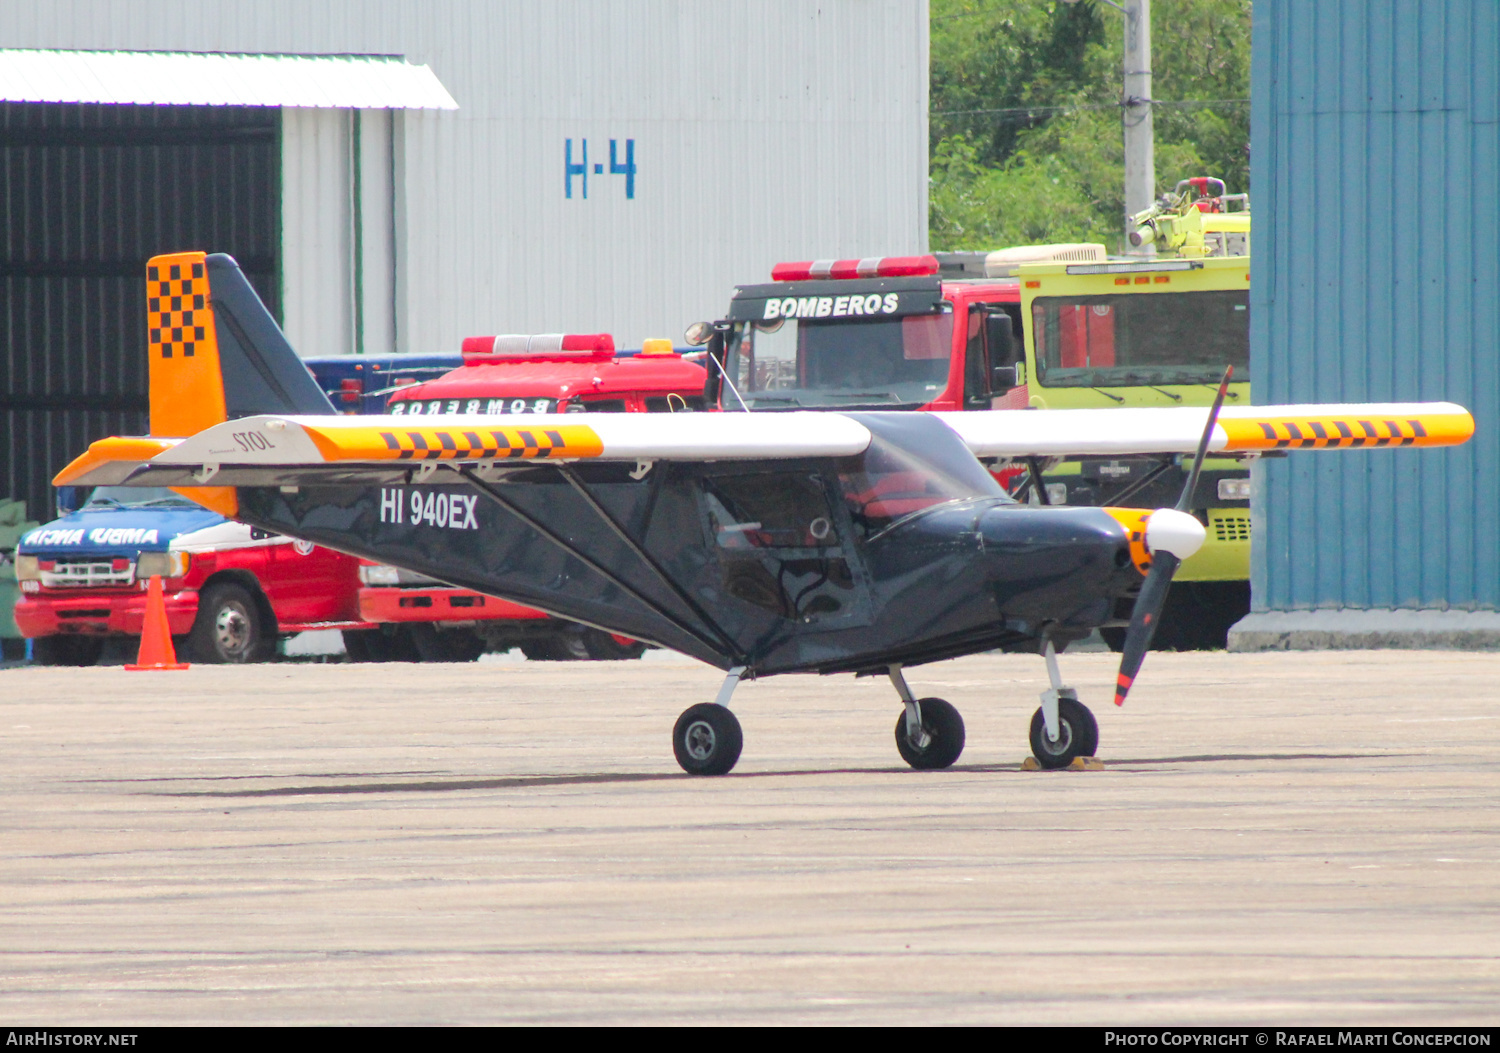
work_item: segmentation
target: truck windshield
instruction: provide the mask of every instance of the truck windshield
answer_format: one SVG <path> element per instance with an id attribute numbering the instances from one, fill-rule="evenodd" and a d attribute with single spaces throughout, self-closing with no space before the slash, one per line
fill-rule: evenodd
<path id="1" fill-rule="evenodd" d="M 200 507 L 195 503 L 165 487 L 102 486 L 95 489 L 82 510 L 110 509 L 124 507 L 163 507 L 174 506 L 192 508 Z"/>
<path id="2" fill-rule="evenodd" d="M 824 407 L 915 408 L 936 399 L 947 385 L 952 342 L 952 313 L 946 308 L 940 313 L 869 319 L 786 319 L 761 329 L 762 322 L 737 324 L 729 350 L 729 373 L 750 409 Z M 734 408 L 733 396 L 726 392 L 724 408 Z"/>
<path id="3" fill-rule="evenodd" d="M 1038 382 L 1047 387 L 1106 387 L 1217 383 L 1227 363 L 1234 365 L 1238 376 L 1248 376 L 1249 344 L 1248 290 L 1236 290 L 1037 298 L 1032 304 L 1032 324 L 1036 343 Z"/>

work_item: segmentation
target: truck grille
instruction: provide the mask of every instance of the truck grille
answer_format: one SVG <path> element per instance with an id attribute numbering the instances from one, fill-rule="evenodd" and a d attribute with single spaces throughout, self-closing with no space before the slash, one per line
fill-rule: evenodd
<path id="1" fill-rule="evenodd" d="M 1211 514 L 1211 525 L 1214 531 L 1215 539 L 1220 542 L 1249 542 L 1251 538 L 1251 517 L 1248 511 L 1222 510 Z"/>
<path id="2" fill-rule="evenodd" d="M 55 561 L 53 569 L 40 571 L 41 582 L 44 587 L 55 588 L 86 588 L 130 586 L 135 582 L 135 565 L 132 561 L 122 570 L 114 570 L 112 560 L 59 560 Z"/>

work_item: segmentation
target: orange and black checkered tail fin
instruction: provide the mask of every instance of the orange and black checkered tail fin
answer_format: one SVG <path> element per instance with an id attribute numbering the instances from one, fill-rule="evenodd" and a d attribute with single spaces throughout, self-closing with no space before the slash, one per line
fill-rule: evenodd
<path id="1" fill-rule="evenodd" d="M 155 256 L 147 265 L 147 304 L 151 435 L 161 437 L 187 437 L 228 419 L 258 414 L 318 415 L 336 412 L 234 260 L 229 255 L 186 252 Z"/>
<path id="2" fill-rule="evenodd" d="M 202 251 L 155 256 L 147 263 L 147 309 L 151 435 L 163 437 L 186 437 L 227 419 L 215 324 L 210 303 L 206 256 Z"/>

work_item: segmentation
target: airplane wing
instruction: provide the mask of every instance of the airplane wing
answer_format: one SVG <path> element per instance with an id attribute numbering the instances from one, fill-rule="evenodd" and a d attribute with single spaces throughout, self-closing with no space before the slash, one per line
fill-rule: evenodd
<path id="1" fill-rule="evenodd" d="M 522 424 L 483 415 L 431 415 L 418 420 L 384 416 L 255 416 L 224 422 L 185 439 L 119 438 L 99 440 L 57 476 L 56 485 L 103 485 L 129 483 L 141 485 L 268 485 L 291 483 L 310 473 L 323 482 L 369 483 L 404 479 L 414 469 L 529 462 L 681 460 L 699 461 L 853 456 L 866 450 L 871 432 L 853 418 L 835 413 L 798 412 L 781 414 L 528 414 Z"/>
<path id="2" fill-rule="evenodd" d="M 1346 449 L 1388 447 L 1432 447 L 1462 444 L 1474 434 L 1473 417 L 1459 404 L 1433 403 L 1223 406 L 1208 446 L 1210 452 L 1231 454 L 1283 449 Z M 935 413 L 960 436 L 978 457 L 1095 456 L 1195 453 L 1210 411 L 1205 407 Z"/>
<path id="3" fill-rule="evenodd" d="M 414 468 L 427 473 L 440 467 L 546 461 L 736 460 L 850 456 L 864 452 L 872 436 L 856 415 L 814 412 L 754 413 L 529 415 L 523 423 L 500 423 L 491 415 L 435 415 L 416 420 L 387 417 L 258 415 L 221 423 L 188 438 L 112 438 L 98 441 L 57 476 L 57 485 L 247 486 L 325 482 L 368 484 L 405 479 Z M 1308 448 L 1438 447 L 1463 443 L 1474 433 L 1472 416 L 1451 402 L 1225 407 L 1207 448 L 1225 454 Z M 934 413 L 959 435 L 977 457 L 1002 457 L 1193 453 L 1202 434 L 1208 408 L 1176 408 Z"/>

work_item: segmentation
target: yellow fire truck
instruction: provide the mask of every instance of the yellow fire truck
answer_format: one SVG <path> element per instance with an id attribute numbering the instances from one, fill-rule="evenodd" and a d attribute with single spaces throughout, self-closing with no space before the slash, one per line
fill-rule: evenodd
<path id="1" fill-rule="evenodd" d="M 1235 366 L 1228 404 L 1248 404 L 1250 215 L 1246 195 L 1227 195 L 1218 179 L 1188 179 L 1132 221 L 1131 243 L 1154 246 L 1157 256 L 1092 262 L 1023 264 L 1019 269 L 1025 357 L 1016 379 L 1032 409 L 1210 405 L 1226 365 Z M 1245 466 L 1231 460 L 1206 459 L 1193 512 L 1208 526 L 1208 542 L 1177 574 L 1156 640 L 1160 648 L 1222 647 L 1229 627 L 1249 611 L 1250 485 Z M 1172 504 L 1181 490 L 1187 465 L 1140 459 L 1087 458 L 1042 466 L 1038 499 L 1053 503 L 1152 507 Z M 1124 630 L 1105 630 L 1105 637 L 1118 647 Z"/>

